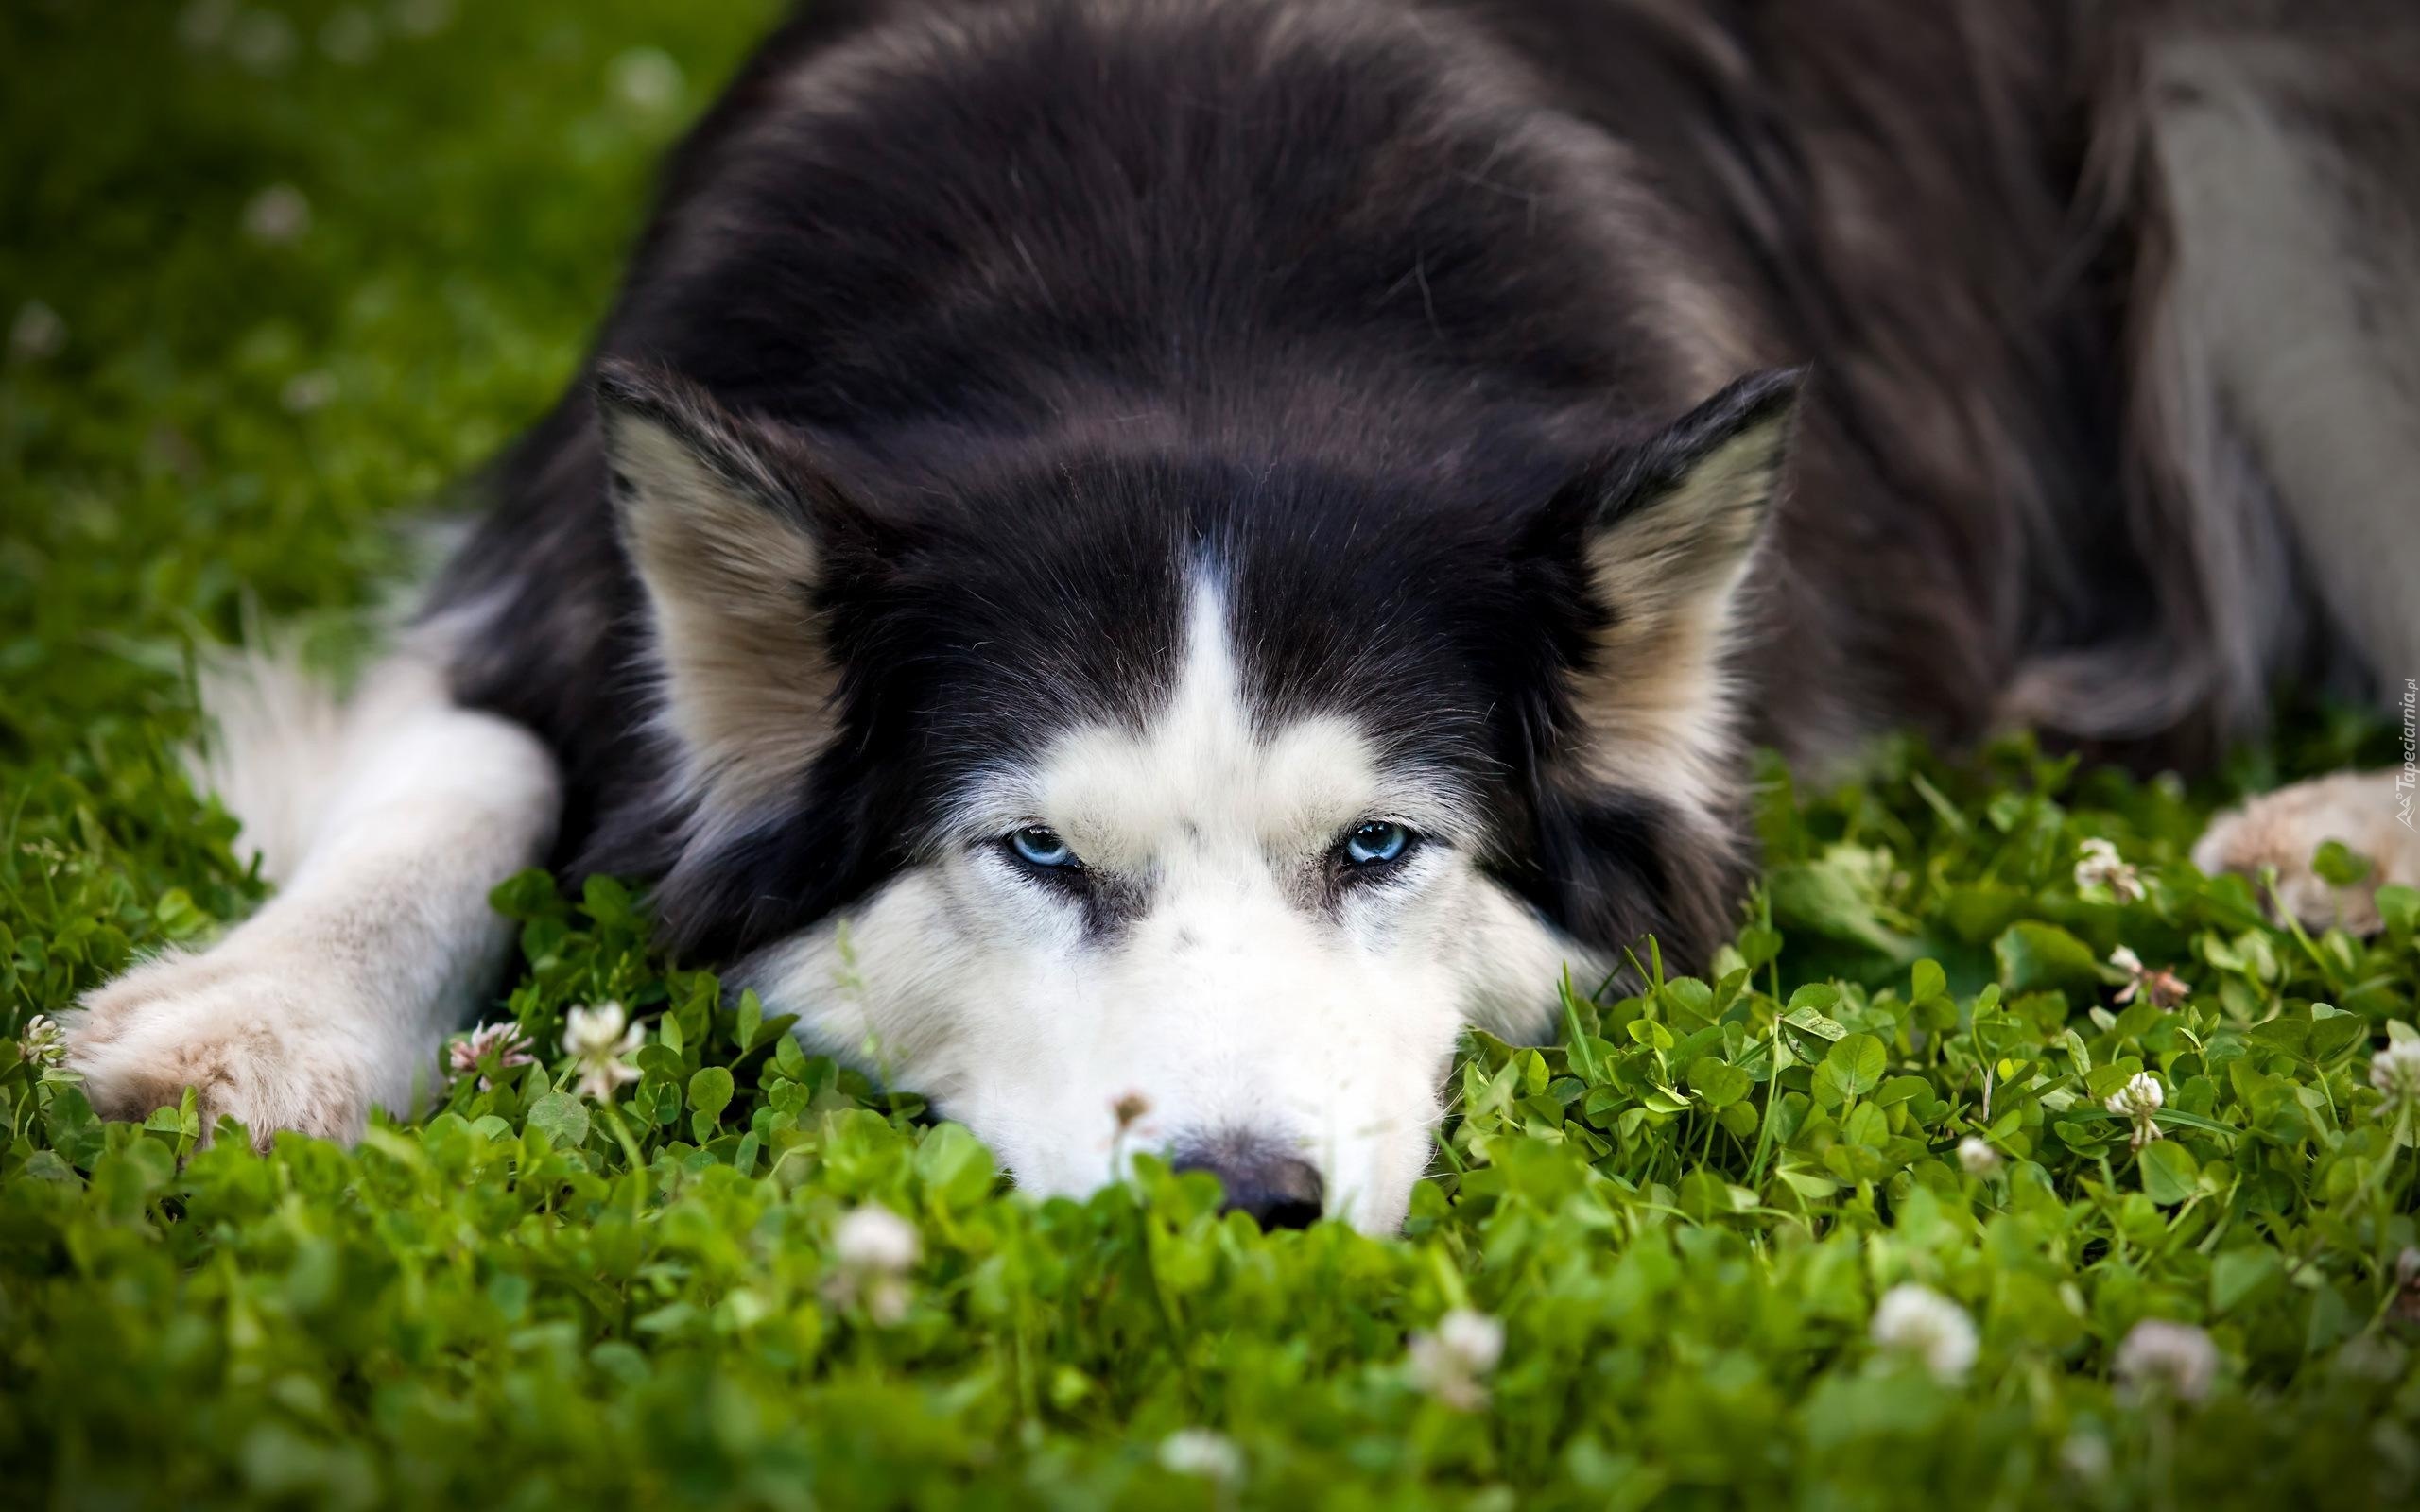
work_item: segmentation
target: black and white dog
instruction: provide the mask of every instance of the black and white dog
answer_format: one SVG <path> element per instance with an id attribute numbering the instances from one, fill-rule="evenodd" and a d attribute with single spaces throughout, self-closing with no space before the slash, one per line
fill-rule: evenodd
<path id="1" fill-rule="evenodd" d="M 2051 0 L 817 0 L 769 43 L 683 148 L 595 355 L 562 404 L 492 470 L 492 505 L 395 656 L 341 704 L 268 672 L 218 689 L 213 774 L 282 894 L 207 954 L 154 961 L 90 999 L 73 1047 L 98 1107 L 134 1114 L 198 1084 L 209 1114 L 343 1137 L 428 1079 L 438 1040 L 500 972 L 508 936 L 484 902 L 498 879 L 537 862 L 648 879 L 671 949 L 800 1017 L 806 1040 L 929 1093 L 1035 1191 L 1080 1192 L 1111 1177 L 1114 1100 L 1142 1094 L 1146 1135 L 1268 1221 L 1396 1226 L 1428 1158 L 1443 1071 L 1463 1026 L 1547 1034 L 1561 972 L 1593 982 L 1646 935 L 1685 967 L 1724 938 L 1744 876 L 1742 747 L 1759 740 L 1817 766 L 1901 724 L 1956 744 L 2019 722 L 2117 760 L 2189 763 L 2257 725 L 2275 679 L 2324 676 L 2395 701 L 2420 648 L 2420 24 L 2400 0 L 2231 0 L 2085 8 Z M 2389 774 L 2283 797 L 2212 832 L 2205 865 L 2306 867 L 2318 838 L 2342 834 L 2411 871 Z"/>

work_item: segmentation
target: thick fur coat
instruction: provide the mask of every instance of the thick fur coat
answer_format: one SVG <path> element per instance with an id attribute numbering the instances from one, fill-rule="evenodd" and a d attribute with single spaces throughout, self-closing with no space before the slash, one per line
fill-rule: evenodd
<path id="1" fill-rule="evenodd" d="M 2195 760 L 2257 725 L 2276 679 L 2323 676 L 2370 689 L 2420 660 L 2411 478 L 2420 475 L 2420 231 L 2411 153 L 2420 26 L 2382 0 L 2083 5 L 2057 0 L 819 0 L 773 37 L 679 152 L 596 349 L 561 403 L 481 480 L 488 508 L 403 653 L 449 690 L 426 713 L 339 721 L 343 751 L 408 745 L 422 766 L 336 803 L 386 824 L 352 850 L 474 886 L 517 859 L 645 878 L 675 952 L 757 988 L 818 1044 L 920 1084 L 1041 1190 L 1080 1190 L 1110 1173 L 1108 1104 L 1133 1088 L 1160 1110 L 1146 1131 L 1256 1212 L 1393 1224 L 1425 1160 L 1439 1076 L 1462 1024 L 1543 1033 L 1560 971 L 1596 977 L 1645 946 L 1695 967 L 1736 922 L 1751 743 L 1817 769 L 1903 726 L 1956 746 L 2015 724 L 2136 764 Z M 278 1066 L 182 1028 L 174 970 L 97 1006 L 84 1062 L 123 1066 L 128 1106 L 175 1075 L 218 1074 L 230 1108 L 344 1126 L 395 1083 L 392 1055 L 361 1051 L 301 1100 Z M 418 773 L 451 751 L 519 771 L 510 843 L 438 855 L 407 838 L 423 808 L 459 824 L 467 799 Z M 315 841 L 263 939 L 335 939 L 375 879 Z M 382 1046 L 435 1032 L 438 991 L 348 985 Z M 463 920 L 464 975 L 496 948 Z"/>

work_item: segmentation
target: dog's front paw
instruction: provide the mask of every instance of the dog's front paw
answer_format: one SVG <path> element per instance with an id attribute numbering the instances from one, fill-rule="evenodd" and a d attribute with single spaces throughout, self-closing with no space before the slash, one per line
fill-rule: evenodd
<path id="1" fill-rule="evenodd" d="M 2309 929 L 2341 927 L 2357 934 L 2371 934 L 2382 927 L 2375 895 L 2381 882 L 2411 883 L 2420 876 L 2420 838 L 2401 825 L 2393 772 L 2341 773 L 2279 789 L 2216 816 L 2193 848 L 2192 861 L 2207 874 L 2234 871 L 2257 879 L 2265 868 L 2275 868 L 2276 902 Z M 2370 864 L 2366 876 L 2351 885 L 2338 886 L 2318 873 L 2312 863 L 2322 844 L 2335 839 Z"/>
<path id="2" fill-rule="evenodd" d="M 254 947 L 237 937 L 202 955 L 174 954 L 150 962 L 90 994 L 65 1022 L 68 1065 L 81 1075 L 95 1110 L 109 1118 L 140 1119 L 155 1108 L 178 1103 L 186 1085 L 196 1088 L 205 1141 L 222 1115 L 240 1121 L 262 1149 L 281 1128 L 347 1142 L 362 1133 L 376 1087 L 374 1006 L 303 951 Z"/>

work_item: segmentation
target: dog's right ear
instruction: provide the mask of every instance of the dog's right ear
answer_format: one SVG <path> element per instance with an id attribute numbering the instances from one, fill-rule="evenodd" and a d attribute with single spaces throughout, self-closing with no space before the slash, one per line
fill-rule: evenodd
<path id="1" fill-rule="evenodd" d="M 662 717 L 679 751 L 681 782 L 700 817 L 739 816 L 793 795 L 833 734 L 838 671 L 819 603 L 843 542 L 858 534 L 864 516 L 831 486 L 796 436 L 726 411 L 701 387 L 661 369 L 611 361 L 597 374 L 595 394 L 621 541 L 646 593 L 662 683 Z"/>

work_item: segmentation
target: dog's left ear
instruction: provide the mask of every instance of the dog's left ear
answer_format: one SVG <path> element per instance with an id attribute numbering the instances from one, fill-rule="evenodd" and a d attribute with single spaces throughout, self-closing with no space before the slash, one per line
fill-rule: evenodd
<path id="1" fill-rule="evenodd" d="M 1741 378 L 1649 438 L 1617 452 L 1572 484 L 1547 513 L 1551 553 L 1582 597 L 1563 655 L 1562 706 L 1536 794 L 1540 853 L 1549 858 L 1549 907 L 1567 927 L 1611 949 L 1634 944 L 1640 932 L 1655 932 L 1668 956 L 1692 971 L 1727 934 L 1745 864 L 1739 812 L 1745 790 L 1737 697 L 1724 673 L 1741 592 L 1778 492 L 1803 373 L 1789 369 Z"/>
<path id="2" fill-rule="evenodd" d="M 1776 369 L 1737 380 L 1646 441 L 1621 451 L 1586 485 L 1584 547 L 1591 590 L 1614 622 L 1607 663 L 1691 636 L 1726 616 L 1781 485 L 1784 460 L 1804 374 L 1801 369 Z"/>
<path id="3" fill-rule="evenodd" d="M 1582 765 L 1603 783 L 1658 793 L 1703 789 L 1712 777 L 1704 768 L 1727 747 L 1732 711 L 1723 705 L 1722 662 L 1741 588 L 1781 486 L 1785 456 L 1803 380 L 1802 369 L 1776 369 L 1740 378 L 1645 441 L 1624 448 L 1577 485 L 1563 508 L 1574 524 L 1594 627 L 1568 686 Z"/>
<path id="4" fill-rule="evenodd" d="M 648 599 L 666 728 L 678 746 L 685 797 L 704 814 L 736 815 L 796 794 L 809 766 L 832 737 L 838 673 L 821 600 L 848 544 L 862 538 L 864 515 L 834 488 L 798 437 L 730 413 L 697 385 L 665 370 L 631 363 L 609 362 L 599 371 L 595 391 L 619 534 Z"/>

